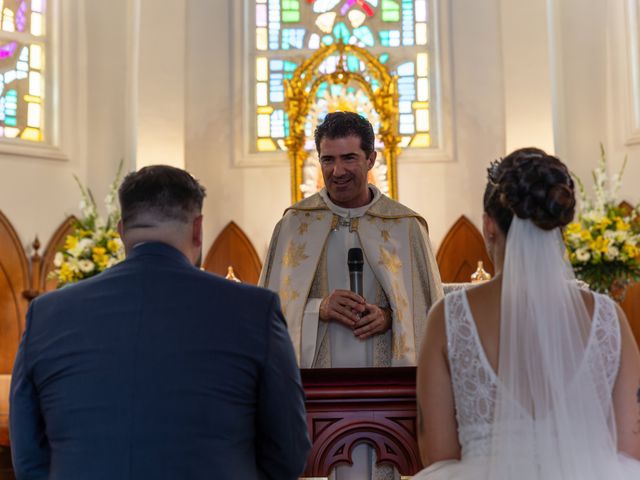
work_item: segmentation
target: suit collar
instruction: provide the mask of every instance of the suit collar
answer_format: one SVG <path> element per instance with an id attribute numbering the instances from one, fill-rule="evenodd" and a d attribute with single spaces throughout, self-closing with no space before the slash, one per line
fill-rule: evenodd
<path id="1" fill-rule="evenodd" d="M 133 259 L 144 256 L 161 256 L 170 258 L 177 261 L 183 262 L 188 265 L 195 268 L 185 255 L 177 249 L 167 244 L 159 242 L 146 242 L 136 245 L 129 253 L 126 259 Z"/>

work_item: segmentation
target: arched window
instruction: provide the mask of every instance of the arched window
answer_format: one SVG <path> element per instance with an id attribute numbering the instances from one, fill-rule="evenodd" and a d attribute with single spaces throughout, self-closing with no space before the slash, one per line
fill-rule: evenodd
<path id="1" fill-rule="evenodd" d="M 251 25 L 249 40 L 252 93 L 251 103 L 254 116 L 251 151 L 260 152 L 284 150 L 284 139 L 288 134 L 288 119 L 285 110 L 283 81 L 290 77 L 302 60 L 308 57 L 322 45 L 339 41 L 365 47 L 398 76 L 399 102 L 399 132 L 402 137 L 401 148 L 424 148 L 437 146 L 437 137 L 432 135 L 438 119 L 432 100 L 434 66 L 432 45 L 434 44 L 432 0 L 251 0 L 248 17 Z M 327 86 L 318 90 L 315 115 L 320 120 L 329 111 L 344 109 L 347 105 L 372 119 L 370 104 L 360 91 L 350 86 Z M 348 68 L 353 71 L 363 71 L 365 67 L 356 57 L 348 60 Z M 335 67 L 329 58 L 322 67 L 329 74 Z"/>
<path id="2" fill-rule="evenodd" d="M 26 143 L 45 141 L 43 132 L 45 115 L 45 63 L 48 41 L 46 27 L 45 0 L 0 0 L 0 138 L 3 142 L 9 139 L 18 139 Z"/>

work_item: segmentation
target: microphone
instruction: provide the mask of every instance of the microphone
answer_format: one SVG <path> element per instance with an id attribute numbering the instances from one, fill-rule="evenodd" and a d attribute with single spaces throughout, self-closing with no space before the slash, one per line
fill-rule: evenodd
<path id="1" fill-rule="evenodd" d="M 348 252 L 348 261 L 347 261 L 349 272 L 350 286 L 350 290 L 358 295 L 363 296 L 363 266 L 364 262 L 363 257 L 363 253 L 361 248 L 350 248 Z"/>

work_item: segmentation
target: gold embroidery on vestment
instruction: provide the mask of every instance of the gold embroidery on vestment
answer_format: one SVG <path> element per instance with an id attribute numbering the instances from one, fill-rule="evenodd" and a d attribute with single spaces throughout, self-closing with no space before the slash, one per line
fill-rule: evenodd
<path id="1" fill-rule="evenodd" d="M 301 222 L 298 228 L 298 234 L 300 235 L 304 235 L 308 230 L 308 224 L 304 222 Z"/>
<path id="2" fill-rule="evenodd" d="M 330 229 L 334 231 L 337 230 L 339 224 L 340 218 L 336 215 L 334 214 L 332 218 Z"/>
<path id="3" fill-rule="evenodd" d="M 403 333 L 398 335 L 394 335 L 392 351 L 393 357 L 395 359 L 400 359 L 410 351 L 406 338 L 406 334 Z"/>
<path id="4" fill-rule="evenodd" d="M 282 265 L 285 267 L 297 267 L 305 260 L 309 258 L 305 251 L 306 247 L 306 243 L 300 244 L 290 241 L 285 254 L 282 260 Z"/>
<path id="5" fill-rule="evenodd" d="M 279 292 L 283 311 L 286 313 L 289 303 L 294 300 L 300 296 L 299 292 L 293 289 L 291 285 L 291 276 L 286 276 L 284 280 L 283 287 Z"/>
<path id="6" fill-rule="evenodd" d="M 399 273 L 403 266 L 402 262 L 396 252 L 394 250 L 393 252 L 386 249 L 382 246 L 380 246 L 380 257 L 379 264 L 384 266 L 390 273 L 395 274 Z"/>

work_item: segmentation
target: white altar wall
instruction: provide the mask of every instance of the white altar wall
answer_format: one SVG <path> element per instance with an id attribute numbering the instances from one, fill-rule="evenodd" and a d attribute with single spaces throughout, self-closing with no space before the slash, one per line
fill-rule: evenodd
<path id="1" fill-rule="evenodd" d="M 67 130 L 66 161 L 0 154 L 0 209 L 10 218 L 26 246 L 37 232 L 44 243 L 67 213 L 76 213 L 79 196 L 70 175 L 77 174 L 102 199 L 121 159 L 130 167 L 159 161 L 186 166 L 209 189 L 205 205 L 205 249 L 231 219 L 247 232 L 260 256 L 264 255 L 273 226 L 290 201 L 288 165 L 239 167 L 235 146 L 239 131 L 234 128 L 241 58 L 234 56 L 233 43 L 243 34 L 233 27 L 233 10 L 241 0 L 110 0 L 61 1 L 67 24 L 63 37 L 72 37 L 61 60 L 66 74 L 62 84 L 68 92 L 63 107 L 70 111 L 62 125 Z M 515 147 L 530 143 L 552 148 L 586 181 L 598 161 L 598 145 L 601 140 L 610 153 L 612 166 L 619 166 L 625 153 L 630 156 L 621 197 L 640 202 L 640 195 L 634 185 L 640 180 L 640 147 L 633 140 L 635 129 L 627 104 L 637 101 L 628 86 L 627 18 L 624 9 L 637 0 L 622 0 L 611 7 L 598 0 L 549 1 L 550 11 L 526 0 L 440 1 L 441 8 L 449 8 L 449 23 L 440 27 L 449 38 L 449 50 L 442 63 L 451 73 L 453 132 L 452 159 L 444 162 L 399 159 L 398 173 L 400 201 L 427 217 L 436 247 L 455 220 L 464 213 L 479 227 L 486 164 Z M 76 23 L 70 6 L 81 4 Z"/>

